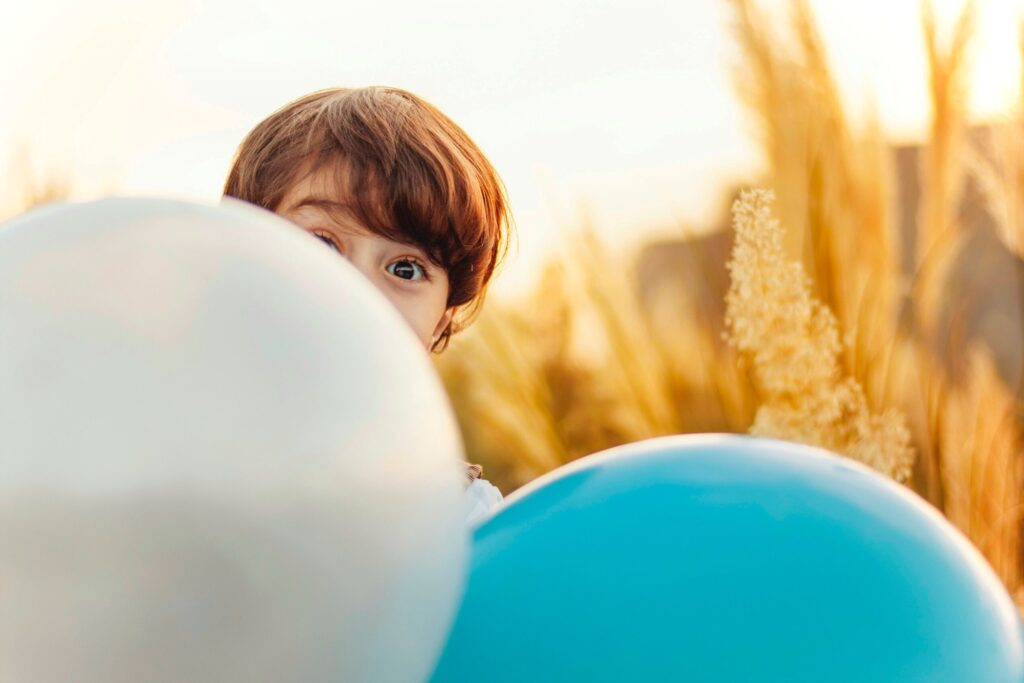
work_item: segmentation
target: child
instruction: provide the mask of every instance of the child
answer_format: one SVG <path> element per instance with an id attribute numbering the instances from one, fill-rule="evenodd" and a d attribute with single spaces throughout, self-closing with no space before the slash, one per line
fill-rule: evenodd
<path id="1" fill-rule="evenodd" d="M 412 94 L 396 88 L 372 87 L 356 89 L 331 89 L 315 92 L 284 106 L 257 125 L 239 146 L 223 194 L 247 201 L 290 219 L 345 257 L 393 303 L 427 349 L 441 353 L 452 335 L 466 326 L 480 309 L 489 281 L 507 246 L 510 217 L 503 185 L 490 163 L 465 132 L 435 107 Z M 496 487 L 480 478 L 481 467 L 467 464 L 466 513 L 471 525 L 502 499 Z"/>

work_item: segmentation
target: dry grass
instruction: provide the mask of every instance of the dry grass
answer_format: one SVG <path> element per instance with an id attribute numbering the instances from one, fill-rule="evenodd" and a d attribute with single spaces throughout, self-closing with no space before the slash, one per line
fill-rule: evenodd
<path id="1" fill-rule="evenodd" d="M 915 254 L 917 269 L 913 291 L 916 319 L 926 338 L 934 338 L 945 275 L 958 253 L 964 232 L 958 213 L 965 180 L 967 76 L 968 69 L 967 54 L 975 19 L 974 2 L 966 2 L 948 40 L 941 40 L 932 4 L 926 1 L 923 6 L 922 25 L 929 69 L 932 116 L 929 140 L 922 158 L 922 188 Z"/>
<path id="2" fill-rule="evenodd" d="M 52 169 L 38 169 L 32 162 L 32 156 L 28 148 L 19 148 L 11 155 L 5 175 L 11 180 L 0 190 L 0 222 L 33 207 L 57 201 L 68 199 L 72 193 L 70 174 Z"/>
<path id="3" fill-rule="evenodd" d="M 829 70 L 827 56 L 806 1 L 794 1 L 788 41 L 764 28 L 772 24 L 747 0 L 730 0 L 736 17 L 735 31 L 745 58 L 736 70 L 737 87 L 751 112 L 771 169 L 767 183 L 776 191 L 776 214 L 785 227 L 784 252 L 801 261 L 811 280 L 814 294 L 835 314 L 845 335 L 850 338 L 841 351 L 844 367 L 864 388 L 871 405 L 881 405 L 887 382 L 888 356 L 904 283 L 892 274 L 898 269 L 898 240 L 894 224 L 890 166 L 886 144 L 873 117 L 861 131 L 852 130 Z"/>
<path id="4" fill-rule="evenodd" d="M 492 302 L 473 328 L 454 340 L 451 349 L 437 360 L 460 419 L 469 454 L 486 467 L 486 475 L 507 491 L 573 459 L 612 446 L 664 434 L 700 431 L 742 431 L 749 425 L 754 406 L 749 380 L 735 362 L 735 354 L 701 324 L 695 309 L 679 310 L 668 328 L 660 326 L 638 307 L 632 280 L 590 231 L 581 233 L 572 257 L 550 264 L 531 296 L 510 306 Z"/>
<path id="5" fill-rule="evenodd" d="M 1024 260 L 1024 194 L 1021 190 L 1024 186 L 1024 115 L 1017 120 L 1004 122 L 987 130 L 967 153 L 966 159 L 969 170 L 977 180 L 986 203 L 987 209 L 994 220 L 1000 237 L 1008 249 Z"/>
<path id="6" fill-rule="evenodd" d="M 834 314 L 811 294 L 810 283 L 800 263 L 787 259 L 782 247 L 783 230 L 770 213 L 772 193 L 753 190 L 742 195 L 734 207 L 736 241 L 729 267 L 732 285 L 728 293 L 726 317 L 732 343 L 751 361 L 762 401 L 750 433 L 816 445 L 855 458 L 900 481 L 909 480 L 914 454 L 905 417 L 893 408 L 882 414 L 872 414 L 860 383 L 843 372 L 839 360 L 842 350 L 839 326 Z"/>
<path id="7" fill-rule="evenodd" d="M 615 444 L 668 432 L 723 431 L 769 434 L 828 446 L 901 479 L 938 507 L 980 548 L 1012 592 L 1022 594 L 1021 508 L 1022 406 L 985 348 L 947 327 L 962 324 L 949 311 L 948 274 L 975 226 L 965 221 L 961 201 L 967 180 L 976 181 L 1008 249 L 1024 258 L 1024 82 L 1020 112 L 972 146 L 964 108 L 974 8 L 970 2 L 952 26 L 941 27 L 927 3 L 922 14 L 933 116 L 921 159 L 917 222 L 908 234 L 900 224 L 899 187 L 890 147 L 872 116 L 855 128 L 839 95 L 807 1 L 791 0 L 790 23 L 775 27 L 751 0 L 729 0 L 742 56 L 735 78 L 762 143 L 769 173 L 757 182 L 774 189 L 776 224 L 768 215 L 765 195 L 751 195 L 738 207 L 728 316 L 734 348 L 721 339 L 726 301 L 708 302 L 706 270 L 726 267 L 691 254 L 677 264 L 691 291 L 661 296 L 640 306 L 635 276 L 584 230 L 570 259 L 552 265 L 532 297 L 493 308 L 439 360 L 466 433 L 470 455 L 486 464 L 489 475 L 507 491 L 562 463 Z M 964 359 L 953 368 L 935 352 L 938 337 L 953 339 L 952 355 Z"/>
<path id="8" fill-rule="evenodd" d="M 972 539 L 1007 585 L 1016 592 L 1021 588 L 1020 534 L 1021 530 L 1021 458 L 1024 448 L 1020 427 L 1016 422 L 1016 399 L 1008 390 L 989 356 L 982 348 L 970 349 L 968 382 L 944 395 L 944 417 L 939 423 L 943 451 L 946 455 L 941 472 L 946 493 L 944 508 L 946 515 Z"/>

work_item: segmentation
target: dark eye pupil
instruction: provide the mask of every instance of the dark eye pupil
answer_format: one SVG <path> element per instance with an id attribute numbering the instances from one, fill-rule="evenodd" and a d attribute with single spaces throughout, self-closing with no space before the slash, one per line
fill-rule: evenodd
<path id="1" fill-rule="evenodd" d="M 411 263 L 404 261 L 396 264 L 394 270 L 395 276 L 405 279 L 412 279 L 415 275 L 415 269 Z"/>

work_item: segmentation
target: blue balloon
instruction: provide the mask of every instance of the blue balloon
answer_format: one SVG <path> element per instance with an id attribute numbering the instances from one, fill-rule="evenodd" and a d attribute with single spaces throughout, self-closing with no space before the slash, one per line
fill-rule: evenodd
<path id="1" fill-rule="evenodd" d="M 1020 618 L 1006 591 L 980 555 L 939 513 L 908 490 L 854 462 L 802 445 L 738 436 L 682 436 L 640 442 L 594 455 L 557 470 L 517 493 L 475 532 L 471 572 L 461 611 L 432 680 L 438 683 L 685 681 L 689 682 L 880 683 L 1018 683 L 1024 680 L 1024 642 Z"/>

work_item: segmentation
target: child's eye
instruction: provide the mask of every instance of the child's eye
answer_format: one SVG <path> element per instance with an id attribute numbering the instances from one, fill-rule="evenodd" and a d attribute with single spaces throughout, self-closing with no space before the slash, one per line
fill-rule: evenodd
<path id="1" fill-rule="evenodd" d="M 337 243 L 330 237 L 328 235 L 317 232 L 313 232 L 312 234 L 334 250 L 338 253 L 343 254 Z"/>
<path id="2" fill-rule="evenodd" d="M 401 279 L 413 281 L 426 278 L 426 272 L 422 265 L 409 259 L 401 259 L 391 263 L 386 267 L 386 271 L 390 274 Z"/>

